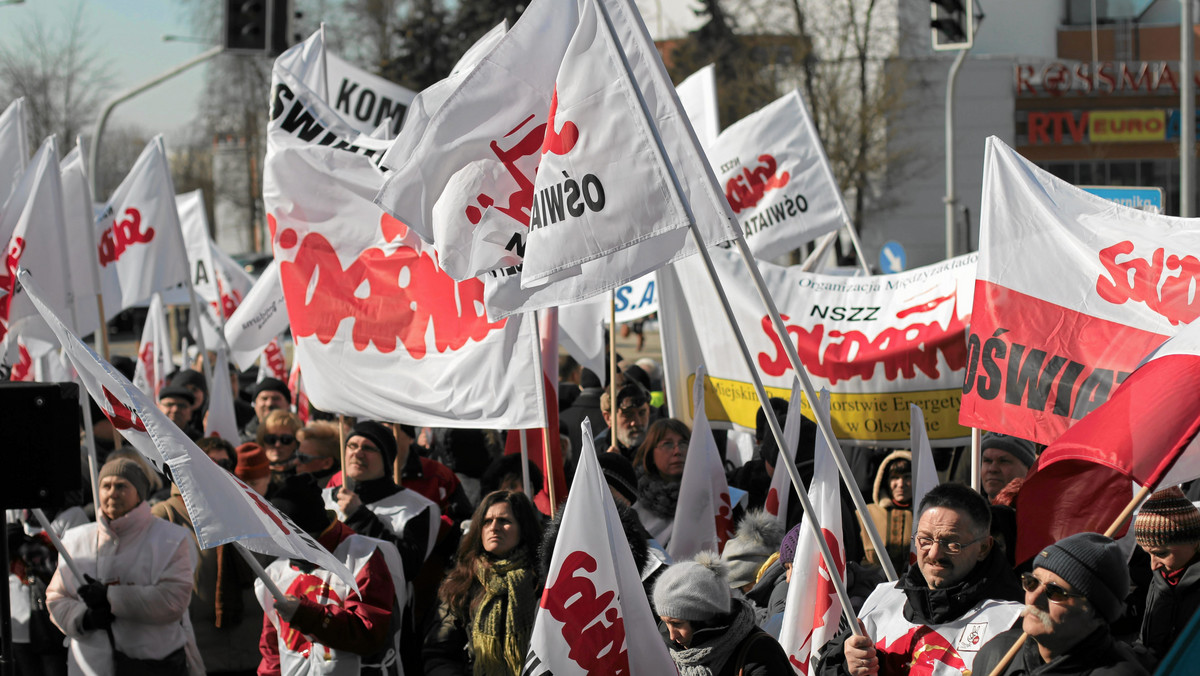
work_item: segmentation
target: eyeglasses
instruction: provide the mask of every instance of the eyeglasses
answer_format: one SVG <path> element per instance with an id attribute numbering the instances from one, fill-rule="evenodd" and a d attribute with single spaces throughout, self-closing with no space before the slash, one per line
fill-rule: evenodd
<path id="1" fill-rule="evenodd" d="M 967 542 L 961 542 L 931 538 L 917 535 L 912 538 L 913 543 L 921 550 L 925 550 L 930 549 L 936 542 L 941 549 L 951 554 L 959 554 L 966 547 L 982 540 L 988 536 L 983 536 Z"/>
<path id="2" fill-rule="evenodd" d="M 1036 592 L 1040 587 L 1044 586 L 1045 590 L 1045 594 L 1049 601 L 1058 604 L 1065 604 L 1069 598 L 1086 598 L 1083 594 L 1069 592 L 1057 584 L 1047 582 L 1043 582 L 1031 574 L 1025 572 L 1021 577 L 1021 582 L 1022 586 L 1026 592 L 1031 593 Z"/>
<path id="3" fill-rule="evenodd" d="M 666 451 L 678 450 L 685 453 L 687 452 L 689 445 L 688 441 L 670 442 L 664 441 L 656 445 L 656 449 L 660 449 Z"/>
<path id="4" fill-rule="evenodd" d="M 320 459 L 325 456 L 308 455 L 303 453 L 297 452 L 293 454 L 293 458 L 300 464 L 306 464 Z"/>
<path id="5" fill-rule="evenodd" d="M 265 434 L 263 440 L 266 445 L 276 445 L 277 443 L 283 445 L 290 445 L 296 441 L 296 437 L 291 434 L 284 434 L 280 435 L 270 434 Z"/>

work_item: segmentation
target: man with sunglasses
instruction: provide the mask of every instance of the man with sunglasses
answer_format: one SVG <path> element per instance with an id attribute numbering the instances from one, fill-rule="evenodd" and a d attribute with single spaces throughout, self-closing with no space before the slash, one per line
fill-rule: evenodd
<path id="1" fill-rule="evenodd" d="M 1006 676 L 1071 674 L 1142 675 L 1147 674 L 1130 649 L 1110 636 L 1109 625 L 1123 614 L 1130 584 L 1125 555 L 1113 540 L 1095 533 L 1079 533 L 1053 544 L 1034 557 L 1033 571 L 1022 576 L 1026 604 L 1021 625 L 999 635 L 982 648 L 975 662 L 977 674 L 989 674 L 1024 632 L 1029 637 L 1003 672 Z"/>
<path id="2" fill-rule="evenodd" d="M 1020 618 L 1022 592 L 1010 568 L 989 535 L 991 514 L 987 500 L 968 487 L 957 484 L 942 484 L 926 493 L 919 506 L 920 517 L 913 538 L 916 560 L 896 583 L 886 582 L 875 588 L 858 613 L 865 635 L 855 637 L 846 629 L 823 650 L 817 671 L 824 676 L 862 676 L 918 673 L 954 674 L 986 673 L 972 667 L 979 649 L 990 639 L 1007 630 Z"/>

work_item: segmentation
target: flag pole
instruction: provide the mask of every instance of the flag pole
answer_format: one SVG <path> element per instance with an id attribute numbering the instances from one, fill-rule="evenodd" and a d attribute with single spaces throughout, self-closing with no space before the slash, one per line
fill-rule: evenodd
<path id="1" fill-rule="evenodd" d="M 1143 486 L 1135 496 L 1126 506 L 1118 516 L 1103 533 L 1104 537 L 1113 538 L 1115 534 L 1124 524 L 1136 508 L 1152 493 L 1159 482 L 1155 481 Z M 990 672 L 989 676 L 1000 676 L 1015 657 L 1028 636 L 1024 631 L 1005 654 L 995 668 Z"/>
<path id="2" fill-rule="evenodd" d="M 970 453 L 971 453 L 970 462 L 971 479 L 970 480 L 971 488 L 977 492 L 980 492 L 981 437 L 981 429 L 972 427 Z"/>
<path id="3" fill-rule="evenodd" d="M 76 563 L 67 550 L 58 536 L 53 530 L 51 523 L 41 508 L 34 508 L 32 512 L 54 547 L 59 553 L 60 557 L 66 564 L 72 574 L 81 585 L 86 583 L 86 577 L 79 569 Z"/>
<path id="4" fill-rule="evenodd" d="M 265 587 L 277 602 L 284 600 L 286 596 L 273 580 L 269 576 L 259 561 L 239 543 L 235 542 L 232 544 L 248 565 L 263 583 Z"/>
<path id="5" fill-rule="evenodd" d="M 850 494 L 861 521 L 876 552 L 881 553 L 879 560 L 889 581 L 898 581 L 898 575 L 889 557 L 882 554 L 887 551 L 883 540 L 868 510 L 864 499 L 830 423 L 817 416 L 818 427 L 831 450 L 840 475 Z M 757 291 L 768 312 L 773 326 L 778 335 L 796 375 L 810 403 L 816 401 L 816 393 L 808 373 L 801 360 L 762 276 L 744 239 L 738 230 L 736 243 L 743 260 L 748 268 Z M 751 372 L 757 377 L 758 371 L 755 364 L 747 357 Z"/>
<path id="6" fill-rule="evenodd" d="M 813 272 L 817 266 L 824 257 L 830 246 L 836 238 L 838 232 L 834 231 L 827 234 L 817 241 L 814 250 L 805 260 L 800 263 L 800 270 L 807 272 Z"/>
<path id="7" fill-rule="evenodd" d="M 822 533 L 816 513 L 793 461 L 785 450 L 784 435 L 743 335 L 736 323 L 732 309 L 700 233 L 690 202 L 683 193 L 675 168 L 664 148 L 661 136 L 649 113 L 646 102 L 640 87 L 634 87 L 642 114 L 654 140 L 656 148 L 671 180 L 671 188 L 680 200 L 686 214 L 693 242 L 701 257 L 748 369 L 772 433 L 781 451 L 780 457 L 801 502 L 810 534 L 814 538 L 828 571 L 840 570 Z M 862 632 L 843 579 L 840 575 L 830 574 L 852 632 L 861 637 Z M 632 83 L 637 81 L 612 23 L 612 19 L 603 2 L 595 1 L 596 6 L 604 20 L 606 29 L 617 48 L 625 74 Z M 732 218 L 726 201 L 725 214 L 740 245 L 744 249 L 745 243 L 736 219 Z M 710 183 L 716 188 L 716 183 L 710 166 L 705 163 L 703 169 L 707 172 Z M 700 146 L 689 123 L 687 127 L 691 141 L 698 151 Z M 613 420 L 615 424 L 616 402 L 612 400 Z M 680 104 L 672 88 L 667 92 Z M 615 322 L 610 336 L 615 344 Z"/>
<path id="8" fill-rule="evenodd" d="M 556 498 L 556 490 L 554 485 L 555 471 L 552 465 L 550 441 L 549 418 L 548 412 L 551 405 L 557 406 L 557 402 L 552 402 L 548 396 L 545 404 L 546 424 L 541 428 L 543 447 L 543 473 L 548 497 L 550 503 L 551 519 L 555 516 L 557 503 Z M 547 376 L 545 372 L 546 356 L 543 352 L 545 346 L 542 341 L 541 328 L 540 323 L 541 319 L 538 315 L 538 311 L 534 311 L 533 314 L 536 343 L 538 347 L 538 362 L 542 372 L 542 386 L 544 390 Z M 525 449 L 526 431 L 521 431 L 523 447 Z M 557 322 L 556 310 L 552 321 Z M 551 313 L 550 309 L 540 311 L 544 313 Z M 551 320 L 548 317 L 548 327 Z M 554 342 L 557 346 L 557 337 Z"/>
<path id="9" fill-rule="evenodd" d="M 340 453 L 340 469 L 342 476 L 342 485 L 349 491 L 353 491 L 346 469 L 346 449 L 345 416 L 339 413 L 338 418 L 338 425 Z"/>
<path id="10" fill-rule="evenodd" d="M 548 496 L 550 503 L 551 518 L 555 517 L 557 509 L 556 490 L 554 484 L 554 472 L 551 466 L 551 454 L 549 434 L 549 427 L 542 427 L 544 464 L 545 470 Z"/>
<path id="11" fill-rule="evenodd" d="M 616 446 L 617 403 L 616 398 L 617 392 L 616 381 L 617 365 L 616 356 L 615 289 L 609 296 L 609 369 L 610 416 L 612 423 L 609 430 L 610 438 L 610 446 L 608 451 L 614 451 Z"/>
<path id="12" fill-rule="evenodd" d="M 518 433 L 519 437 L 522 475 L 523 485 L 525 493 L 532 503 L 534 498 L 528 466 L 529 460 L 527 430 L 523 429 L 513 430 Z"/>

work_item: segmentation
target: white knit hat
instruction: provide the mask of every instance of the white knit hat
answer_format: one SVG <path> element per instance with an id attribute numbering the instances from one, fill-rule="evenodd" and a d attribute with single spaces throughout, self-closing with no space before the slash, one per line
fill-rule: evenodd
<path id="1" fill-rule="evenodd" d="M 658 615 L 689 621 L 705 621 L 730 612 L 731 604 L 730 588 L 728 584 L 726 568 L 716 552 L 707 551 L 698 553 L 693 560 L 677 563 L 667 568 L 659 577 L 653 591 L 654 606 Z"/>

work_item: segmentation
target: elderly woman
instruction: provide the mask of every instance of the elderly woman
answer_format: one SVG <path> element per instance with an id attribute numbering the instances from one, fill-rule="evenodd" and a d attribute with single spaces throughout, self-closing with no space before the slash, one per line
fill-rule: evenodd
<path id="1" fill-rule="evenodd" d="M 71 674 L 121 675 L 130 673 L 205 674 L 187 617 L 193 582 L 193 552 L 189 530 L 154 517 L 145 499 L 150 484 L 140 465 L 126 458 L 108 461 L 99 472 L 99 512 L 97 522 L 75 527 L 63 535 L 64 546 L 85 579 L 77 579 L 62 558 L 47 590 L 47 605 L 53 621 L 69 639 L 68 667 Z"/>
<path id="2" fill-rule="evenodd" d="M 669 651 L 682 676 L 763 676 L 793 673 L 787 655 L 776 640 L 757 626 L 753 607 L 745 599 L 732 597 L 726 567 L 715 552 L 701 552 L 693 560 L 672 564 L 658 579 L 653 592 L 654 608 L 667 630 Z"/>
<path id="3" fill-rule="evenodd" d="M 645 528 L 661 546 L 666 547 L 670 541 L 684 466 L 690 440 L 690 431 L 686 424 L 674 418 L 656 420 L 650 427 L 644 440 L 637 450 L 633 463 L 638 475 L 638 499 L 634 506 Z"/>
<path id="4" fill-rule="evenodd" d="M 532 504 L 524 494 L 510 491 L 495 491 L 485 496 L 472 516 L 469 528 L 459 546 L 456 565 L 448 574 L 438 591 L 438 606 L 427 634 L 422 652 L 427 676 L 462 676 L 468 674 L 495 676 L 520 675 L 539 601 L 537 554 L 541 536 Z"/>

